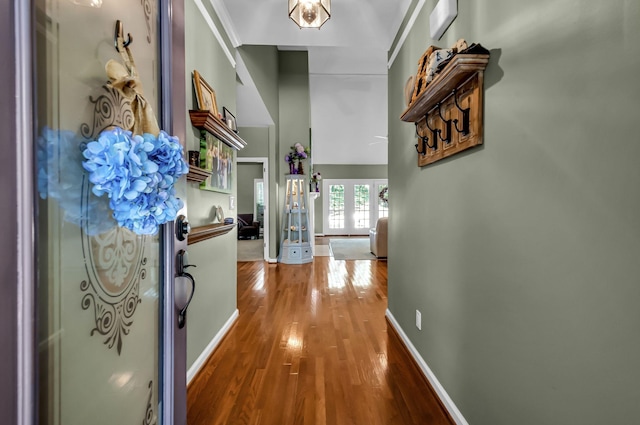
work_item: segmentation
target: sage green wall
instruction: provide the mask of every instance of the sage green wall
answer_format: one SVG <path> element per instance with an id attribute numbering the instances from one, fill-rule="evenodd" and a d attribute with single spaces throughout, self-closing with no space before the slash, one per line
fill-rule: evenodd
<path id="1" fill-rule="evenodd" d="M 198 282 L 194 298 L 189 308 L 187 339 L 187 362 L 190 367 L 236 309 L 236 286 L 237 274 L 236 229 L 227 234 L 189 246 L 190 262 L 199 266 L 190 271 Z M 220 109 L 224 106 L 235 111 L 236 99 L 236 73 L 193 1 L 185 1 L 185 55 L 187 108 L 196 108 L 191 76 L 194 69 L 199 71 L 202 76 L 216 92 L 217 103 Z M 189 220 L 192 227 L 212 223 L 212 208 L 219 205 L 223 207 L 226 216 L 235 216 L 235 211 L 229 211 L 229 194 L 200 190 L 196 183 L 188 183 L 187 196 L 187 208 Z M 199 144 L 199 132 L 188 124 L 186 145 L 188 149 L 196 149 Z M 236 194 L 237 188 L 234 180 L 232 196 Z M 233 173 L 238 173 L 235 162 Z M 222 27 L 218 26 L 219 30 L 223 32 Z"/>
<path id="2" fill-rule="evenodd" d="M 279 116 L 279 52 L 275 46 L 241 46 L 238 50 L 247 68 L 274 123 L 267 128 L 268 133 L 267 142 L 268 155 L 258 155 L 268 157 L 269 169 L 269 195 L 268 206 L 270 210 L 269 219 L 269 252 L 270 258 L 275 259 L 277 254 L 279 234 L 277 225 L 279 207 L 278 196 L 278 170 L 276 165 L 278 161 L 278 138 Z M 255 152 L 251 147 L 250 153 Z M 242 134 L 245 138 L 244 128 Z M 244 156 L 255 156 L 248 154 Z"/>
<path id="3" fill-rule="evenodd" d="M 314 172 L 320 172 L 323 179 L 386 179 L 388 175 L 388 169 L 387 165 L 348 165 L 326 164 L 314 164 L 313 169 Z M 315 209 L 314 226 L 316 235 L 323 232 L 323 221 L 324 217 L 323 204 L 323 198 L 324 194 L 321 188 L 321 195 L 315 201 Z"/>
<path id="4" fill-rule="evenodd" d="M 238 163 L 237 196 L 237 209 L 236 214 L 245 213 L 253 213 L 254 209 L 253 200 L 254 202 L 254 179 L 261 179 L 263 175 L 261 163 Z"/>
<path id="5" fill-rule="evenodd" d="M 243 60 L 272 119 L 277 125 L 279 113 L 279 101 L 278 78 L 279 67 L 278 58 L 278 49 L 274 46 L 265 46 L 245 45 L 238 48 L 238 52 Z"/>
<path id="6" fill-rule="evenodd" d="M 298 142 L 309 147 L 310 111 L 309 78 L 308 67 L 308 56 L 306 51 L 280 51 L 279 56 L 279 140 L 274 170 L 278 178 L 279 185 L 277 209 L 278 223 L 280 222 L 282 203 L 284 196 L 285 173 L 290 172 L 284 160 L 284 156 L 290 151 L 290 147 Z M 279 245 L 281 235 L 278 234 L 277 240 Z"/>
<path id="7" fill-rule="evenodd" d="M 429 40 L 428 20 L 435 1 L 429 0 L 389 72 L 389 188 L 390 202 L 388 307 L 469 423 L 476 425 L 635 424 L 640 416 L 640 340 L 640 260 L 640 189 L 638 114 L 640 55 L 640 3 L 634 0 L 593 1 L 458 0 L 458 17 L 441 41 Z M 415 127 L 398 119 L 403 110 L 403 87 L 408 77 L 416 72 L 416 62 L 430 44 L 449 47 L 459 38 L 481 43 L 493 52 L 485 77 L 484 146 L 423 168 L 416 167 Z M 415 309 L 422 311 L 422 332 L 415 329 Z"/>
<path id="8" fill-rule="evenodd" d="M 242 137 L 245 142 L 247 142 L 247 146 L 239 152 L 239 157 L 263 157 L 268 158 L 269 154 L 269 127 L 240 127 L 238 130 L 238 134 Z"/>

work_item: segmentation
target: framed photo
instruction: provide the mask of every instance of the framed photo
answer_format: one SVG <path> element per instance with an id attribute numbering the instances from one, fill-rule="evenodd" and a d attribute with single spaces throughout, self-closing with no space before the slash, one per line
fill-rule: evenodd
<path id="1" fill-rule="evenodd" d="M 238 132 L 237 127 L 236 119 L 234 115 L 225 107 L 223 107 L 223 116 L 225 121 L 230 129 L 236 133 Z"/>
<path id="2" fill-rule="evenodd" d="M 193 75 L 193 81 L 196 93 L 196 97 L 199 110 L 207 110 L 214 114 L 217 118 L 218 114 L 218 110 L 216 100 L 215 92 L 209 85 L 201 76 L 198 71 L 194 70 Z"/>
<path id="3" fill-rule="evenodd" d="M 200 188 L 206 190 L 227 193 L 232 193 L 233 183 L 233 171 L 234 149 L 224 143 L 206 131 L 204 137 L 200 142 L 200 148 L 201 168 L 212 172 L 211 176 L 201 183 Z"/>

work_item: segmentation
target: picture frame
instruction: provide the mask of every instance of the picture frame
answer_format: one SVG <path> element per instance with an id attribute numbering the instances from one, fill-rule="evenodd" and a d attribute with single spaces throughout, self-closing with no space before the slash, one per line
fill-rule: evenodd
<path id="1" fill-rule="evenodd" d="M 223 107 L 223 116 L 224 120 L 229 128 L 236 133 L 238 133 L 237 124 L 235 116 L 225 107 Z"/>
<path id="2" fill-rule="evenodd" d="M 233 164 L 235 156 L 234 149 L 207 132 L 203 132 L 200 144 L 200 159 L 202 168 L 213 173 L 207 179 L 200 184 L 200 189 L 225 193 L 232 193 L 234 176 L 234 169 Z"/>
<path id="3" fill-rule="evenodd" d="M 214 116 L 218 117 L 218 111 L 215 92 L 207 82 L 202 77 L 200 73 L 195 69 L 193 72 L 193 82 L 196 93 L 197 106 L 199 110 L 209 110 Z"/>

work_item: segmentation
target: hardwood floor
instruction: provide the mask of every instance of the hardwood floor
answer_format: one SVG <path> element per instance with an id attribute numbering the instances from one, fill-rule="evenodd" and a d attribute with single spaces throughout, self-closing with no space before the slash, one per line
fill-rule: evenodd
<path id="1" fill-rule="evenodd" d="M 454 424 L 383 315 L 387 306 L 387 263 L 383 261 L 336 261 L 329 257 L 316 257 L 312 263 L 303 265 L 268 264 L 261 262 L 238 262 L 238 298 L 239 318 L 188 388 L 188 425 L 231 424 L 250 424 L 273 425 L 304 424 L 323 425 Z"/>

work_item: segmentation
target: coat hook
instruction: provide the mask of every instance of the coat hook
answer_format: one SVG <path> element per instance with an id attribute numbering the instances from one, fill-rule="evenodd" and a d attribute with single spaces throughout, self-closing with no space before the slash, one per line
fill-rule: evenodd
<path id="1" fill-rule="evenodd" d="M 439 102 L 436 106 L 439 115 L 441 120 L 443 121 L 446 127 L 446 134 L 447 134 L 446 138 L 441 137 L 442 131 L 439 131 L 439 136 L 441 140 L 447 144 L 451 142 L 451 124 L 452 120 L 451 119 L 447 120 L 444 118 L 441 112 L 441 105 Z"/>
<path id="2" fill-rule="evenodd" d="M 127 35 L 127 40 L 125 40 L 123 35 L 124 31 L 122 22 L 119 20 L 117 20 L 115 25 L 114 42 L 115 49 L 120 52 L 119 44 L 122 39 L 122 47 L 125 48 L 129 46 L 133 42 L 133 38 L 129 32 Z"/>
<path id="3" fill-rule="evenodd" d="M 416 151 L 422 156 L 426 155 L 427 151 L 428 143 L 429 138 L 425 136 L 421 136 L 418 131 L 418 122 L 415 122 L 416 132 L 417 137 L 420 139 L 420 144 L 415 144 Z M 420 148 L 418 147 L 421 146 Z"/>
<path id="4" fill-rule="evenodd" d="M 429 126 L 429 121 L 428 112 L 425 116 L 425 123 L 427 128 L 432 132 L 432 136 L 433 144 L 431 145 L 426 145 L 430 148 L 437 150 L 438 142 L 438 138 L 441 131 L 440 129 L 431 128 L 430 124 Z"/>
<path id="5" fill-rule="evenodd" d="M 455 129 L 464 136 L 469 135 L 470 117 L 470 107 L 464 109 L 459 105 L 457 97 L 457 88 L 452 93 L 454 100 L 455 106 L 461 111 L 463 115 L 462 124 L 462 130 L 457 127 L 458 119 L 454 119 L 453 121 Z"/>

